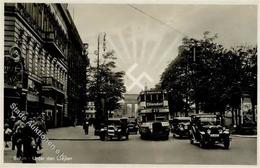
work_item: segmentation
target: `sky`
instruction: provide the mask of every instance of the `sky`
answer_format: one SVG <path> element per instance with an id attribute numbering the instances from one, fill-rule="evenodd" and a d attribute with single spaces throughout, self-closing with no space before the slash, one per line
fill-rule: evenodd
<path id="1" fill-rule="evenodd" d="M 216 42 L 218 42 L 228 48 L 239 45 L 257 45 L 257 6 L 251 5 L 182 5 L 172 4 L 168 5 L 158 4 L 154 5 L 150 4 L 134 4 L 130 5 L 126 4 L 69 4 L 69 10 L 83 42 L 89 44 L 89 57 L 92 65 L 94 66 L 97 57 L 94 53 L 97 48 L 97 40 L 98 34 L 106 33 L 106 50 L 114 50 L 116 58 L 117 70 L 122 70 L 126 72 L 125 79 L 125 84 L 127 89 L 127 93 L 139 93 L 146 85 L 149 89 L 159 82 L 160 76 L 169 63 L 176 58 L 181 41 L 184 36 L 196 38 L 202 38 L 205 31 L 209 31 L 213 34 L 218 33 L 218 38 Z"/>

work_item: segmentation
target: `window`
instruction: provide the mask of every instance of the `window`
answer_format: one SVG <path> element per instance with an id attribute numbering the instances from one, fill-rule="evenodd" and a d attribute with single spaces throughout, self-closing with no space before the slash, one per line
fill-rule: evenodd
<path id="1" fill-rule="evenodd" d="M 149 102 L 151 101 L 151 95 L 146 95 L 146 101 Z"/>
<path id="2" fill-rule="evenodd" d="M 140 101 L 145 101 L 145 95 L 140 95 Z"/>
<path id="3" fill-rule="evenodd" d="M 42 56 L 38 55 L 38 76 L 39 76 L 43 75 L 41 73 L 42 62 L 41 64 L 41 57 Z"/>
<path id="4" fill-rule="evenodd" d="M 34 62 L 35 61 L 34 65 L 35 63 L 34 68 L 35 75 L 38 75 L 38 68 L 39 70 L 38 66 L 39 66 L 38 62 L 39 54 L 38 56 L 35 52 L 35 56 L 34 60 L 35 58 Z"/>
<path id="5" fill-rule="evenodd" d="M 32 53 L 31 62 L 32 62 L 31 67 L 31 71 L 34 75 L 35 71 L 35 53 L 34 52 Z"/>

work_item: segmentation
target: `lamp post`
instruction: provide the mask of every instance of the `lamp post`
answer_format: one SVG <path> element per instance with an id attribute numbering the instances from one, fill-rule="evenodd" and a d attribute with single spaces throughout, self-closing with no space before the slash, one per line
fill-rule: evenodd
<path id="1" fill-rule="evenodd" d="M 99 128 L 101 122 L 104 122 L 104 107 L 102 110 L 102 104 L 100 86 L 100 55 L 100 44 L 101 36 L 103 36 L 103 53 L 105 50 L 105 39 L 106 33 L 100 33 L 98 34 L 98 38 L 97 53 L 96 51 L 97 57 L 97 64 L 96 81 L 96 102 L 95 100 L 96 106 L 96 127 Z"/>
<path id="2" fill-rule="evenodd" d="M 199 104 L 197 96 L 198 96 L 197 93 L 197 75 L 196 70 L 197 66 L 196 59 L 196 47 L 197 47 L 200 45 L 195 42 L 195 44 L 193 46 L 193 77 L 194 91 L 194 95 L 195 107 L 195 111 L 197 115 L 199 112 Z"/>

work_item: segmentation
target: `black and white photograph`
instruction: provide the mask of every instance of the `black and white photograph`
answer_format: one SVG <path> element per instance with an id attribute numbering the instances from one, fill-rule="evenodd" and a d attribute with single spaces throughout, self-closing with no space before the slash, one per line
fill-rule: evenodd
<path id="1" fill-rule="evenodd" d="M 57 166 L 76 164 L 98 166 L 155 166 L 224 166 L 256 166 L 259 160 L 257 146 L 258 105 L 257 96 L 257 57 L 258 15 L 259 1 L 250 0 L 232 3 L 227 0 L 221 4 L 205 1 L 201 2 L 193 0 L 188 3 L 169 1 L 146 1 L 142 3 L 137 1 L 97 1 L 27 2 L 11 1 L 2 2 L 1 54 L 2 80 L 1 96 L 2 126 L 2 156 L 3 165 L 22 166 L 53 164 Z"/>

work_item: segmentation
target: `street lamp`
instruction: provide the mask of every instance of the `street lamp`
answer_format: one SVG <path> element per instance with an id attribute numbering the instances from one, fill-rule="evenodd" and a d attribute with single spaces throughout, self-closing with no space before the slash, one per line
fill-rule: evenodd
<path id="1" fill-rule="evenodd" d="M 96 121 L 100 123 L 95 123 L 98 124 L 95 126 L 99 127 L 101 121 L 102 122 L 103 119 L 104 121 L 104 107 L 103 109 L 101 108 L 102 104 L 100 89 L 100 64 L 99 66 L 100 60 L 100 44 L 101 36 L 103 36 L 103 52 L 105 52 L 105 48 L 106 46 L 105 44 L 106 40 L 105 36 L 106 38 L 106 33 L 99 33 L 98 36 L 97 42 L 98 42 L 96 54 L 97 54 L 97 68 L 96 77 L 97 75 L 96 80 Z"/>

